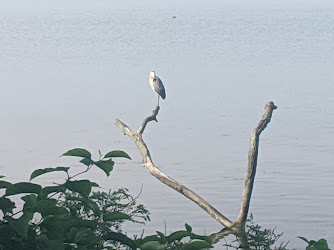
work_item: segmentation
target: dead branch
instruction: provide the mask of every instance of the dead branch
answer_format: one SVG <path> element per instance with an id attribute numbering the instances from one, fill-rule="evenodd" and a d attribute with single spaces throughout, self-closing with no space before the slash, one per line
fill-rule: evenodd
<path id="1" fill-rule="evenodd" d="M 270 121 L 274 110 L 278 108 L 276 107 L 272 101 L 266 102 L 265 111 L 263 117 L 254 130 L 250 138 L 249 150 L 248 155 L 248 162 L 247 173 L 241 201 L 241 208 L 236 222 L 242 223 L 246 221 L 248 213 L 252 192 L 256 171 L 258 154 L 259 140 L 260 135 L 266 127 Z"/>
<path id="2" fill-rule="evenodd" d="M 232 222 L 206 201 L 201 197 L 197 194 L 188 188 L 161 172 L 154 164 L 151 158 L 149 150 L 142 137 L 144 131 L 148 122 L 154 120 L 159 110 L 159 107 L 157 107 L 153 110 L 153 114 L 145 119 L 140 127 L 136 133 L 131 130 L 128 126 L 121 121 L 117 119 L 115 120 L 115 124 L 122 130 L 124 134 L 128 136 L 133 140 L 140 152 L 142 156 L 142 161 L 143 167 L 147 168 L 150 173 L 159 180 L 166 185 L 170 187 L 183 195 L 194 202 L 210 215 L 217 221 L 226 227 L 232 227 Z"/>
<path id="3" fill-rule="evenodd" d="M 233 223 L 227 218 L 201 197 L 194 192 L 163 173 L 155 166 L 150 155 L 149 149 L 142 138 L 142 135 L 149 121 L 157 121 L 157 116 L 160 108 L 158 106 L 153 110 L 152 115 L 145 118 L 137 132 L 132 131 L 128 126 L 118 119 L 115 119 L 115 124 L 122 130 L 124 134 L 130 137 L 134 141 L 142 156 L 142 165 L 155 177 L 163 183 L 175 190 L 194 202 L 221 224 L 227 228 L 211 236 L 214 242 L 231 233 L 242 237 L 244 230 L 244 223 L 246 222 L 253 186 L 256 170 L 258 153 L 259 139 L 260 134 L 266 127 L 270 121 L 272 116 L 273 110 L 277 108 L 273 102 L 266 102 L 265 112 L 261 120 L 253 132 L 250 139 L 250 146 L 249 150 L 247 174 L 241 202 L 241 209 L 237 220 Z M 246 239 L 241 238 L 241 243 Z"/>
<path id="4" fill-rule="evenodd" d="M 237 233 L 238 232 L 234 229 L 236 228 L 225 228 L 218 232 L 210 235 L 211 240 L 212 238 L 212 243 L 213 245 L 217 243 L 222 239 L 231 234 L 234 234 L 236 237 L 235 243 L 236 242 L 240 243 L 238 249 L 249 249 L 248 244 L 249 246 L 247 239 L 247 235 L 244 229 L 246 228 L 244 226 L 240 228 L 241 231 Z M 234 247 L 232 246 L 232 248 L 236 248 Z"/>
<path id="5" fill-rule="evenodd" d="M 142 135 L 146 127 L 147 123 L 154 120 L 154 121 L 158 122 L 157 118 L 156 118 L 160 109 L 159 105 L 158 107 L 157 105 L 156 108 L 152 111 L 152 115 L 146 118 L 142 123 L 137 132 L 137 134 L 141 134 Z"/>
<path id="6" fill-rule="evenodd" d="M 234 232 L 232 229 L 228 228 L 223 228 L 222 230 L 216 233 L 211 234 L 210 236 L 212 240 L 212 244 L 216 244 L 221 239 L 229 235 L 234 233 Z"/>

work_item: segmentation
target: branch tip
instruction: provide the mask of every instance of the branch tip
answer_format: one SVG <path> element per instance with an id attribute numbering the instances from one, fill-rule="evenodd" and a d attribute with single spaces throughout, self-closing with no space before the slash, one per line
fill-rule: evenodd
<path id="1" fill-rule="evenodd" d="M 274 110 L 278 108 L 277 107 L 274 103 L 273 101 L 268 101 L 266 104 L 266 106 L 270 106 L 270 108 Z"/>

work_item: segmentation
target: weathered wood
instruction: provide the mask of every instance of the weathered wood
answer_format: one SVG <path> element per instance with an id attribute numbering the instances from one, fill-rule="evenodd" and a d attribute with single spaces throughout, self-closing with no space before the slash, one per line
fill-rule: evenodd
<path id="1" fill-rule="evenodd" d="M 249 207 L 253 188 L 256 171 L 258 155 L 259 139 L 261 133 L 266 127 L 270 121 L 274 110 L 277 108 L 272 101 L 266 103 L 265 111 L 263 117 L 254 130 L 250 138 L 249 150 L 248 155 L 248 162 L 247 173 L 241 201 L 241 208 L 236 222 L 242 223 L 246 221 L 248 214 Z"/>
<path id="2" fill-rule="evenodd" d="M 220 231 L 216 233 L 211 234 L 210 236 L 212 240 L 212 244 L 215 244 L 219 242 L 219 240 L 220 240 L 225 237 L 229 235 L 234 233 L 234 231 L 230 228 L 226 228 L 226 227 L 224 228 Z"/>
<path id="3" fill-rule="evenodd" d="M 241 203 L 241 207 L 239 215 L 236 221 L 233 223 L 205 200 L 193 191 L 163 173 L 153 163 L 149 150 L 142 137 L 142 135 L 149 121 L 157 121 L 157 117 L 160 107 L 158 106 L 153 110 L 152 115 L 145 118 L 137 132 L 132 131 L 128 126 L 118 119 L 115 119 L 115 124 L 122 130 L 124 134 L 131 138 L 134 142 L 142 156 L 142 165 L 155 177 L 163 183 L 186 197 L 194 202 L 221 224 L 227 228 L 211 237 L 216 241 L 220 237 L 225 236 L 230 233 L 234 233 L 236 235 L 242 235 L 244 231 L 244 224 L 247 218 L 250 201 L 253 187 L 256 170 L 258 153 L 259 137 L 262 132 L 270 121 L 272 116 L 273 110 L 277 108 L 273 102 L 267 102 L 264 115 L 253 132 L 250 139 L 250 145 L 248 157 L 248 163 L 247 174 L 244 188 Z M 238 239 L 242 242 L 246 239 L 242 238 Z"/>
<path id="4" fill-rule="evenodd" d="M 151 158 L 149 150 L 147 146 L 141 136 L 144 131 L 146 126 L 148 122 L 154 120 L 152 117 L 155 113 L 154 110 L 152 115 L 144 120 L 137 133 L 133 132 L 128 126 L 121 121 L 117 119 L 115 120 L 115 124 L 122 130 L 124 134 L 128 136 L 133 140 L 136 145 L 142 156 L 142 165 L 155 177 L 163 183 L 186 197 L 194 202 L 210 215 L 217 221 L 226 227 L 231 227 L 233 223 L 205 200 L 197 194 L 188 188 L 161 172 L 154 164 Z"/>
<path id="5" fill-rule="evenodd" d="M 152 111 L 152 115 L 147 117 L 142 123 L 137 132 L 137 134 L 138 134 L 142 135 L 146 127 L 147 123 L 154 120 L 154 121 L 158 122 L 157 117 L 158 113 L 160 109 L 159 105 L 158 107 L 157 105 L 156 108 Z"/>

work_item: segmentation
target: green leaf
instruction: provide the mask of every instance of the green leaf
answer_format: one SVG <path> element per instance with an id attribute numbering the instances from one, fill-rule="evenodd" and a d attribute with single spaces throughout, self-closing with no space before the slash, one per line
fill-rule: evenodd
<path id="1" fill-rule="evenodd" d="M 310 240 L 309 242 L 309 246 L 312 246 L 317 243 L 316 242 L 315 240 Z"/>
<path id="2" fill-rule="evenodd" d="M 43 215 L 41 216 L 56 215 L 67 214 L 70 212 L 64 207 L 57 206 L 57 200 L 53 199 L 47 199 L 45 200 L 41 200 L 37 201 L 35 209 L 36 209 L 36 211 L 41 213 Z"/>
<path id="3" fill-rule="evenodd" d="M 209 236 L 205 236 L 194 234 L 192 233 L 190 236 L 191 239 L 197 239 L 205 241 L 211 244 L 212 242 L 212 238 Z"/>
<path id="4" fill-rule="evenodd" d="M 98 186 L 100 185 L 95 182 L 90 182 L 92 187 L 100 187 Z"/>
<path id="5" fill-rule="evenodd" d="M 67 201 L 77 201 L 82 202 L 82 205 L 87 208 L 93 211 L 95 215 L 99 216 L 101 212 L 97 204 L 90 198 L 87 198 L 89 199 L 82 197 L 72 196 L 70 197 L 66 197 Z M 73 209 L 73 213 L 76 214 L 77 212 L 78 211 L 74 208 L 71 209 Z"/>
<path id="6" fill-rule="evenodd" d="M 86 229 L 84 230 L 78 231 L 75 236 L 74 242 L 76 243 L 78 242 L 87 236 L 90 231 L 91 233 L 91 230 L 90 229 Z"/>
<path id="7" fill-rule="evenodd" d="M 191 233 L 192 231 L 192 227 L 186 223 L 185 226 L 186 230 Z"/>
<path id="8" fill-rule="evenodd" d="M 131 217 L 128 215 L 124 213 L 120 212 L 108 212 L 103 215 L 103 219 L 106 221 L 124 220 L 131 220 Z"/>
<path id="9" fill-rule="evenodd" d="M 126 245 L 133 249 L 137 249 L 137 247 L 136 242 L 125 235 L 121 233 L 112 232 L 108 232 L 107 234 L 103 236 L 103 239 L 106 240 L 113 240 L 121 243 L 122 244 Z"/>
<path id="10" fill-rule="evenodd" d="M 72 206 L 70 206 L 69 209 L 70 209 L 70 213 L 73 217 L 77 217 L 78 215 L 78 209 L 76 207 Z"/>
<path id="11" fill-rule="evenodd" d="M 86 228 L 96 229 L 97 225 L 96 221 L 93 221 L 73 218 L 70 214 L 66 214 L 68 215 L 58 217 L 54 216 L 49 216 L 45 217 L 43 221 L 40 225 L 42 230 L 46 231 L 46 234 L 49 240 L 63 240 L 65 235 L 66 234 L 70 232 L 71 228 L 75 227 L 83 229 Z"/>
<path id="12" fill-rule="evenodd" d="M 70 220 L 61 219 L 51 216 L 50 217 L 46 217 L 40 225 L 42 231 L 43 230 L 46 234 L 47 238 L 50 240 L 58 240 L 63 241 L 64 235 L 65 232 L 68 226 L 68 224 Z"/>
<path id="13" fill-rule="evenodd" d="M 87 166 L 89 166 L 95 164 L 95 162 L 89 158 L 84 158 L 79 162 L 82 163 Z"/>
<path id="14" fill-rule="evenodd" d="M 158 241 L 150 241 L 145 243 L 139 247 L 142 250 L 162 250 L 166 249 L 164 245 L 159 243 Z"/>
<path id="15" fill-rule="evenodd" d="M 84 229 L 82 230 L 78 230 L 74 237 L 74 241 L 78 246 L 79 247 L 75 249 L 83 249 L 81 250 L 88 249 L 96 249 L 96 245 L 101 245 L 102 243 L 102 239 L 100 235 L 95 234 L 95 232 L 90 229 Z M 73 227 L 71 230 L 72 231 Z M 73 239 L 73 236 L 71 236 L 72 237 Z"/>
<path id="16" fill-rule="evenodd" d="M 35 184 L 28 182 L 21 182 L 12 185 L 8 187 L 7 188 L 6 192 L 6 196 L 18 194 L 23 193 L 34 193 L 38 194 L 41 190 L 41 186 L 37 184 Z"/>
<path id="17" fill-rule="evenodd" d="M 328 244 L 326 240 L 324 239 L 320 239 L 316 244 L 317 247 L 323 247 L 320 249 L 328 249 Z"/>
<path id="18" fill-rule="evenodd" d="M 160 237 L 160 241 L 158 242 L 162 243 L 165 243 L 166 239 L 166 237 L 162 232 L 156 231 L 157 233 Z"/>
<path id="19" fill-rule="evenodd" d="M 125 152 L 120 150 L 115 150 L 113 151 L 112 151 L 106 154 L 104 157 L 105 158 L 119 157 L 126 158 L 132 160 L 130 156 Z"/>
<path id="20" fill-rule="evenodd" d="M 38 199 L 43 199 L 47 198 L 47 196 L 51 193 L 55 193 L 60 192 L 66 190 L 61 186 L 46 186 L 48 187 L 44 187 L 40 192 L 38 196 Z"/>
<path id="21" fill-rule="evenodd" d="M 12 228 L 20 235 L 25 238 L 27 237 L 29 223 L 33 217 L 33 213 L 28 211 L 25 211 L 22 216 L 18 219 L 14 219 L 10 217 L 6 217 L 7 220 Z"/>
<path id="22" fill-rule="evenodd" d="M 67 173 L 70 168 L 68 167 L 55 167 L 57 168 L 52 168 L 38 169 L 33 172 L 30 177 L 30 181 L 38 176 L 42 175 L 43 174 L 53 172 L 57 172 L 62 171 Z"/>
<path id="23" fill-rule="evenodd" d="M 69 235 L 71 240 L 74 241 L 77 233 L 79 232 L 79 229 L 73 227 L 73 228 L 70 229 Z"/>
<path id="24" fill-rule="evenodd" d="M 195 241 L 188 243 L 184 245 L 182 249 L 185 250 L 198 250 L 203 249 L 212 248 L 212 245 L 205 241 Z"/>
<path id="25" fill-rule="evenodd" d="M 328 244 L 326 240 L 325 239 L 321 239 L 317 241 L 313 240 L 311 240 L 308 242 L 309 244 L 307 248 L 305 249 L 309 249 L 324 250 L 329 250 Z M 300 238 L 299 236 L 298 238 Z"/>
<path id="26" fill-rule="evenodd" d="M 96 183 L 91 182 L 88 180 L 80 180 L 76 181 L 67 181 L 63 186 L 71 191 L 76 192 L 80 194 L 86 198 L 88 198 L 89 195 L 91 191 L 92 186 L 96 186 Z"/>
<path id="27" fill-rule="evenodd" d="M 86 220 L 78 218 L 71 218 L 68 223 L 69 227 L 68 227 L 69 229 L 73 227 L 81 228 L 85 228 L 96 229 L 97 225 L 97 222 L 93 220 Z"/>
<path id="28" fill-rule="evenodd" d="M 166 237 L 168 242 L 169 243 L 182 240 L 185 237 L 187 237 L 191 235 L 191 233 L 187 231 L 180 230 L 180 231 L 173 232 L 172 234 Z"/>
<path id="29" fill-rule="evenodd" d="M 28 209 L 32 212 L 34 212 L 33 209 L 34 209 L 36 205 L 37 197 L 35 194 L 29 194 L 31 195 L 27 195 L 23 197 L 20 198 L 24 201 L 25 201 L 24 209 Z"/>
<path id="30" fill-rule="evenodd" d="M 7 212 L 12 212 L 12 211 L 15 207 L 15 203 L 13 202 L 9 199 L 5 197 L 0 197 L 0 210 L 2 210 L 4 215 Z"/>
<path id="31" fill-rule="evenodd" d="M 58 244 L 53 240 L 49 240 L 44 233 L 40 234 L 35 236 L 34 237 L 36 241 L 36 249 L 44 250 L 45 249 L 63 250 L 65 249 L 62 242 L 57 240 Z M 31 242 L 33 238 L 30 238 L 30 240 Z"/>
<path id="32" fill-rule="evenodd" d="M 114 167 L 115 162 L 110 159 L 108 160 L 95 162 L 96 167 L 97 166 L 105 172 L 107 176 L 109 176 L 111 171 L 113 170 L 113 165 Z"/>
<path id="33" fill-rule="evenodd" d="M 57 202 L 57 200 L 53 199 L 46 199 L 44 200 L 38 200 L 36 204 L 36 211 L 40 213 L 44 216 L 47 214 L 48 214 L 48 210 L 51 208 L 49 207 L 56 206 Z"/>
<path id="34" fill-rule="evenodd" d="M 6 176 L 0 175 L 0 178 L 4 178 Z"/>
<path id="35" fill-rule="evenodd" d="M 9 186 L 14 185 L 10 183 L 5 181 L 0 181 L 0 189 L 4 188 L 8 188 Z"/>
<path id="36" fill-rule="evenodd" d="M 70 150 L 63 154 L 62 156 L 74 156 L 86 158 L 91 158 L 91 153 L 85 149 L 80 148 L 77 148 Z"/>
<path id="37" fill-rule="evenodd" d="M 309 242 L 305 237 L 298 236 L 300 237 L 296 237 L 306 242 L 306 243 L 310 243 Z"/>
<path id="38" fill-rule="evenodd" d="M 156 235 L 149 235 L 142 239 L 137 239 L 136 242 L 141 245 L 147 242 L 154 241 L 159 241 L 160 243 L 161 238 Z"/>
<path id="39" fill-rule="evenodd" d="M 38 248 L 41 249 L 47 249 L 60 250 L 64 250 L 65 248 L 65 247 L 62 241 L 58 240 L 49 240 L 46 238 L 45 244 L 46 243 L 44 248 Z"/>
<path id="40" fill-rule="evenodd" d="M 99 216 L 101 213 L 99 208 L 97 204 L 93 202 L 89 202 L 87 205 L 89 209 L 91 209 L 96 216 Z"/>

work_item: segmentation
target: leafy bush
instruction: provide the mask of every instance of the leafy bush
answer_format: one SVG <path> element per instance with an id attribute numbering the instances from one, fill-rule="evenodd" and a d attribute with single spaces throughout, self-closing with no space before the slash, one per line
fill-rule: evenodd
<path id="1" fill-rule="evenodd" d="M 255 224 L 253 218 L 253 217 L 252 213 L 246 223 L 246 230 L 248 241 L 248 242 L 250 249 L 271 249 L 272 246 L 280 239 L 283 234 L 282 232 L 278 234 L 275 232 L 276 228 L 272 229 L 262 229 L 262 227 L 257 224 Z M 282 242 L 279 246 L 278 246 L 273 249 L 281 250 L 286 249 L 287 243 Z"/>
<path id="2" fill-rule="evenodd" d="M 193 250 L 194 249 L 204 249 L 211 248 L 212 239 L 208 236 L 203 236 L 192 233 L 192 227 L 185 223 L 186 230 L 182 230 L 174 232 L 167 236 L 162 233 L 158 231 L 156 235 L 147 236 L 146 238 L 135 240 L 140 247 L 140 249 L 146 250 L 173 249 Z"/>
<path id="3" fill-rule="evenodd" d="M 306 250 L 330 250 L 330 249 L 326 240 L 325 239 L 321 239 L 317 241 L 313 240 L 310 240 L 310 241 L 304 237 L 297 237 L 308 243 L 308 247 L 307 245 Z"/>
<path id="4" fill-rule="evenodd" d="M 0 190 L 3 194 L 0 198 L 0 249 L 118 249 L 123 248 L 138 249 L 196 249 L 207 248 L 211 246 L 211 241 L 209 237 L 193 234 L 190 226 L 186 225 L 186 231 L 179 231 L 166 236 L 159 232 L 155 235 L 148 236 L 143 239 L 132 240 L 122 230 L 122 223 L 126 221 L 143 224 L 150 219 L 148 210 L 141 204 L 137 205 L 136 199 L 129 195 L 127 189 L 120 189 L 114 192 L 92 192 L 93 187 L 98 187 L 98 184 L 87 179 L 73 180 L 78 176 L 89 171 L 93 167 L 99 167 L 108 177 L 113 169 L 115 163 L 112 159 L 116 157 L 131 159 L 129 155 L 122 151 L 112 151 L 103 156 L 100 152 L 99 161 L 92 160 L 90 152 L 84 149 L 78 148 L 67 151 L 63 156 L 80 157 L 84 170 L 71 176 L 69 167 L 62 167 L 38 169 L 33 172 L 30 177 L 30 182 L 11 183 L 3 180 L 4 176 L 0 176 Z M 44 187 L 31 182 L 35 177 L 54 172 L 65 173 L 66 179 L 64 183 Z M 187 237 L 189 238 L 188 242 L 180 241 Z"/>

